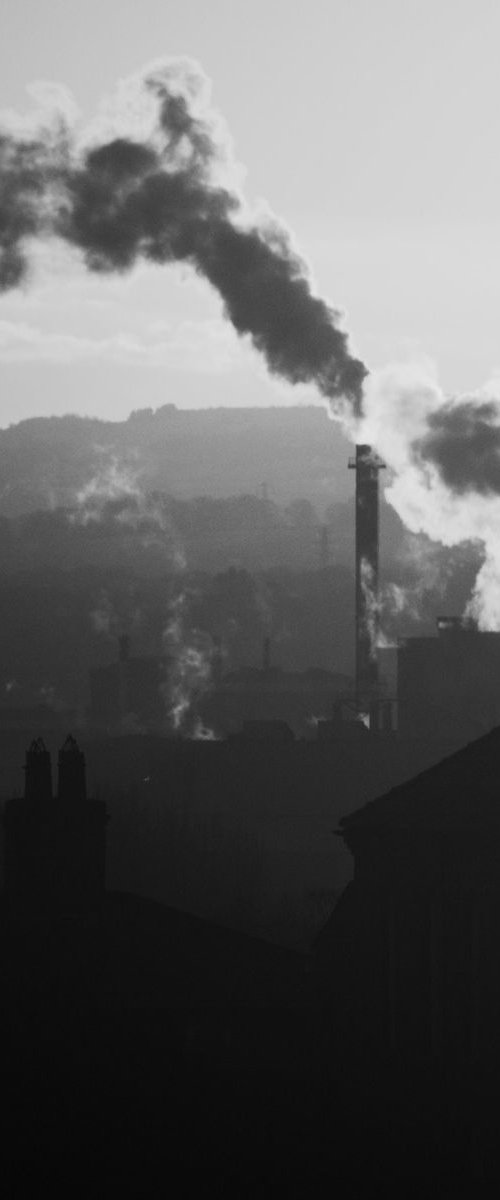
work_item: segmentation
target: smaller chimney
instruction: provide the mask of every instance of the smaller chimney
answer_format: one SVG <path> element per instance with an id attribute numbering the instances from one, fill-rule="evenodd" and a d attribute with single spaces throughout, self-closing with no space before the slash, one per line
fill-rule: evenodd
<path id="1" fill-rule="evenodd" d="M 87 800 L 85 758 L 76 741 L 72 736 L 69 734 L 59 752 L 58 765 L 58 799 L 70 803 L 74 802 L 81 803 Z"/>
<path id="2" fill-rule="evenodd" d="M 104 802 L 89 798 L 84 805 L 64 802 L 85 798 L 85 770 L 83 756 L 73 738 L 68 736 L 59 754 L 59 797 L 51 803 L 43 803 L 44 798 L 51 797 L 50 757 L 41 739 L 32 742 L 26 756 L 26 791 L 24 800 L 13 798 L 6 801 L 2 817 L 5 851 L 5 889 L 9 921 L 33 930 L 40 927 L 52 931 L 49 938 L 43 937 L 36 949 L 30 986 L 54 989 L 54 997 L 58 1002 L 64 985 L 64 966 L 69 966 L 71 978 L 75 969 L 79 971 L 79 950 L 74 954 L 73 936 L 79 928 L 88 931 L 101 917 L 105 888 L 106 831 L 108 819 Z M 73 923 L 70 937 L 64 932 L 60 942 L 58 931 L 64 928 L 68 919 Z M 30 953 L 29 947 L 23 944 L 22 955 Z M 30 962 L 26 966 L 26 979 L 30 973 Z"/>
<path id="3" fill-rule="evenodd" d="M 51 757 L 41 737 L 33 740 L 26 754 L 25 769 L 25 784 L 24 797 L 27 802 L 43 803 L 52 801 Z"/>

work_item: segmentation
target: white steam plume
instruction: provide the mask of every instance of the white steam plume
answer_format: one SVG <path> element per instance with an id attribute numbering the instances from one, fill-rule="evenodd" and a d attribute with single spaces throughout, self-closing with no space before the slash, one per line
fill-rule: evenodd
<path id="1" fill-rule="evenodd" d="M 214 740 L 214 733 L 205 727 L 197 712 L 197 703 L 212 685 L 212 662 L 214 651 L 212 640 L 206 634 L 189 628 L 186 610 L 188 595 L 182 590 L 171 602 L 168 622 L 163 638 L 166 657 L 166 675 L 162 690 L 166 705 L 169 726 L 176 734 L 199 740 Z"/>
<path id="2" fill-rule="evenodd" d="M 372 374 L 365 382 L 363 403 L 364 413 L 357 430 L 358 439 L 374 445 L 392 473 L 384 495 L 398 513 L 407 529 L 448 547 L 467 542 L 482 546 L 485 555 L 467 611 L 483 629 L 500 629 L 500 400 L 493 386 L 470 395 L 453 398 L 445 397 L 432 371 L 417 367 L 393 366 Z"/>

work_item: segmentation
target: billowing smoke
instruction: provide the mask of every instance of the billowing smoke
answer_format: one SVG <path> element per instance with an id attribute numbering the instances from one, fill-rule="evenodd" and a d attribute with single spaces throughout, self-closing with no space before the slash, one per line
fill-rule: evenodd
<path id="1" fill-rule="evenodd" d="M 31 252 L 35 243 L 56 237 L 74 249 L 92 273 L 125 273 L 140 261 L 187 264 L 218 291 L 231 324 L 263 354 L 270 370 L 292 383 L 312 383 L 356 440 L 373 444 L 392 472 L 387 495 L 409 530 L 450 546 L 469 541 L 483 546 L 485 556 L 469 611 L 484 628 L 500 628 L 500 401 L 489 393 L 449 401 L 432 377 L 417 370 L 387 370 L 368 377 L 365 365 L 352 355 L 338 312 L 316 294 L 310 273 L 285 226 L 266 211 L 251 212 L 243 198 L 228 136 L 222 121 L 210 107 L 207 80 L 193 61 L 173 58 L 154 65 L 119 86 L 115 102 L 83 134 L 60 106 L 50 120 L 46 111 L 33 122 L 7 119 L 0 135 L 0 291 L 18 287 L 29 277 Z"/>
<path id="2" fill-rule="evenodd" d="M 484 558 L 467 611 L 483 629 L 500 629 L 500 401 L 495 394 L 496 384 L 474 395 L 452 399 L 446 397 L 429 370 L 406 367 L 385 369 L 370 376 L 364 388 L 364 417 L 361 427 L 364 440 L 372 441 L 391 469 L 392 475 L 386 496 L 410 531 L 425 534 L 434 541 L 450 547 L 469 542 L 483 548 Z"/>
<path id="3" fill-rule="evenodd" d="M 468 493 L 484 495 L 500 495 L 500 406 L 497 401 L 468 398 L 462 398 L 457 401 L 447 403 L 429 415 L 427 431 L 415 448 L 420 457 L 436 465 L 441 478 L 450 490 L 461 495 Z"/>
<path id="4" fill-rule="evenodd" d="M 207 80 L 191 60 L 172 59 L 163 61 L 121 85 L 113 112 L 82 137 L 77 134 L 62 114 L 43 130 L 7 129 L 0 136 L 0 290 L 16 287 L 27 277 L 32 241 L 54 236 L 80 251 L 90 272 L 126 272 L 142 259 L 160 264 L 185 263 L 209 281 L 222 298 L 226 314 L 240 335 L 249 335 L 255 347 L 264 355 L 270 371 L 293 383 L 313 383 L 339 414 L 359 413 L 365 366 L 351 354 L 337 311 L 315 294 L 307 265 L 295 249 L 287 229 L 272 216 L 251 214 L 240 193 L 229 144 L 220 119 L 208 106 Z"/>

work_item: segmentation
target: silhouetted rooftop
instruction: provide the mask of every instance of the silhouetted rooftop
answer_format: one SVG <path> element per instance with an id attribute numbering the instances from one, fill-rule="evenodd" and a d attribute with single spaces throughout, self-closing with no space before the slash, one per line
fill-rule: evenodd
<path id="1" fill-rule="evenodd" d="M 0 954 L 10 982 L 2 997 L 2 1004 L 18 1000 L 23 1004 L 34 1002 L 39 991 L 50 998 L 55 991 L 64 999 L 66 983 L 76 988 L 82 1002 L 98 1009 L 171 1008 L 203 1004 L 254 1005 L 295 1004 L 307 957 L 299 953 L 218 925 L 143 897 L 112 891 L 105 896 L 102 925 L 88 926 L 70 921 L 53 922 L 41 941 L 37 930 L 30 939 L 9 923 L 4 894 L 0 896 Z"/>
<path id="2" fill-rule="evenodd" d="M 500 825 L 500 728 L 496 728 L 415 777 L 368 803 L 358 811 L 343 818 L 340 824 L 342 832 L 366 828 L 418 826 L 435 829 L 450 826 Z"/>

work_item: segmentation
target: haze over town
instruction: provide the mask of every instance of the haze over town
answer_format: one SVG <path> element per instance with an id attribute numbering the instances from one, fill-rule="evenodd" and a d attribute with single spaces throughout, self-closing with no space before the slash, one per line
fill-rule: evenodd
<path id="1" fill-rule="evenodd" d="M 497 786 L 500 761 L 500 418 L 498 137 L 500 9 L 490 0 L 312 0 L 308 7 L 283 0 L 87 0 L 4 0 L 0 57 L 0 1000 L 4 1099 L 4 1172 L 33 1164 L 40 1189 L 42 1150 L 53 1192 L 56 1170 L 89 1172 L 89 1192 L 104 1182 L 99 1153 L 114 1179 L 146 1196 L 177 1170 L 188 1195 L 203 1195 L 212 1182 L 232 1196 L 323 1195 L 323 1186 L 409 1195 L 498 1181 L 500 838 Z"/>

